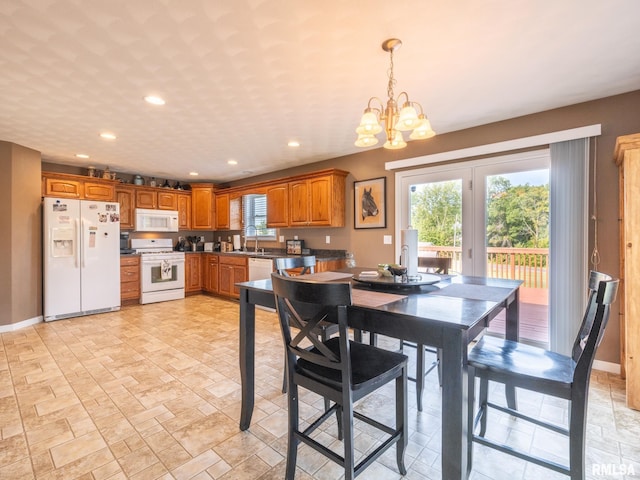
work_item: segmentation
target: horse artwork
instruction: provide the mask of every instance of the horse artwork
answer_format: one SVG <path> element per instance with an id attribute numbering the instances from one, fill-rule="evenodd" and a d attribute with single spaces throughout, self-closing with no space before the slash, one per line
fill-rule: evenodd
<path id="1" fill-rule="evenodd" d="M 372 187 L 367 191 L 365 188 L 362 197 L 362 220 L 364 221 L 366 217 L 371 216 L 377 216 L 379 212 L 378 208 L 372 194 Z"/>
<path id="2" fill-rule="evenodd" d="M 355 211 L 354 220 L 355 228 L 382 228 L 386 227 L 386 211 L 385 200 L 386 178 L 381 178 L 354 182 L 355 202 L 354 201 Z"/>

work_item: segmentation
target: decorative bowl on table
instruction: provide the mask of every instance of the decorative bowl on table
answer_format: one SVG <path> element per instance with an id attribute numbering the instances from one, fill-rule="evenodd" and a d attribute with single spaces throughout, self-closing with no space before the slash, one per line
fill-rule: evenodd
<path id="1" fill-rule="evenodd" d="M 406 266 L 394 265 L 389 265 L 388 268 L 391 273 L 395 276 L 401 276 L 406 275 L 407 271 L 407 267 Z"/>

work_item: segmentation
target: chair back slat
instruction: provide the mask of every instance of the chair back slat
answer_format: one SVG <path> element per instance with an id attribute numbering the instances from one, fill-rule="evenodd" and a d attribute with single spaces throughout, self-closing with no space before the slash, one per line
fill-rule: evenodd
<path id="1" fill-rule="evenodd" d="M 288 363 L 294 367 L 300 357 L 309 362 L 336 370 L 348 372 L 349 368 L 347 314 L 347 306 L 351 305 L 351 283 L 329 283 L 306 280 L 302 277 L 289 277 L 272 272 L 272 284 L 283 338 L 287 353 L 290 357 Z M 322 321 L 338 322 L 339 328 L 341 352 L 337 355 L 326 347 L 313 331 L 315 327 Z M 298 329 L 298 333 L 292 338 L 291 327 Z M 312 345 L 306 347 L 301 344 L 308 342 Z"/>
<path id="2" fill-rule="evenodd" d="M 276 271 L 283 276 L 290 276 L 289 270 L 300 268 L 301 270 L 299 274 L 302 275 L 315 273 L 316 260 L 316 256 L 302 256 L 300 257 L 286 257 L 276 258 L 274 261 Z"/>

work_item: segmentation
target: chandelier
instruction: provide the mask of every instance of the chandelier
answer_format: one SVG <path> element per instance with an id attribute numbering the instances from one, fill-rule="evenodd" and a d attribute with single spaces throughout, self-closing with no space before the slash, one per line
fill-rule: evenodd
<path id="1" fill-rule="evenodd" d="M 388 99 L 385 108 L 382 101 L 376 97 L 371 97 L 366 108 L 356 131 L 358 135 L 355 145 L 359 147 L 369 147 L 378 143 L 377 134 L 381 132 L 384 128 L 387 140 L 383 146 L 387 149 L 399 149 L 407 147 L 402 132 L 412 130 L 409 139 L 425 139 L 436 136 L 428 119 L 423 112 L 421 105 L 416 102 L 411 102 L 406 92 L 401 92 L 396 99 L 394 95 L 395 79 L 393 73 L 393 55 L 395 50 L 401 47 L 402 41 L 396 38 L 387 40 L 382 43 L 382 49 L 390 54 L 390 61 L 389 78 L 387 91 Z M 403 105 L 400 110 L 397 105 Z"/>

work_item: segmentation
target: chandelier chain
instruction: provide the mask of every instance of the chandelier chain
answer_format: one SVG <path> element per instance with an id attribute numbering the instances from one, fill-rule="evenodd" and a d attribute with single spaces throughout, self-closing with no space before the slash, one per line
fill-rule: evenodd
<path id="1" fill-rule="evenodd" d="M 389 99 L 394 99 L 394 87 L 395 83 L 394 72 L 393 66 L 394 68 L 393 57 L 393 49 L 391 49 L 390 52 L 390 65 L 389 76 L 388 89 L 387 93 Z"/>

